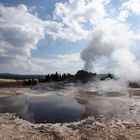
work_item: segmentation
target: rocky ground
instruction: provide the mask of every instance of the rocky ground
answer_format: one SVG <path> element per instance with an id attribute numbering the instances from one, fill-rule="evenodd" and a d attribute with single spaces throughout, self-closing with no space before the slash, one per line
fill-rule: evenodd
<path id="1" fill-rule="evenodd" d="M 136 123 L 123 121 L 113 118 L 110 120 L 105 120 L 104 118 L 96 119 L 92 117 L 86 119 L 78 122 L 73 123 L 55 124 L 33 124 L 27 121 L 23 120 L 20 119 L 11 114 L 5 113 L 7 114 L 0 114 L 0 140 L 20 140 L 18 139 L 25 140 L 140 140 L 140 124 Z"/>
<path id="2" fill-rule="evenodd" d="M 102 117 L 94 118 L 95 117 L 90 117 L 80 121 L 71 123 L 67 123 L 59 124 L 61 123 L 53 124 L 34 124 L 29 122 L 25 120 L 20 119 L 13 114 L 8 113 L 2 114 L 4 113 L 0 113 L 0 140 L 140 140 L 140 121 L 139 117 L 134 118 L 132 121 L 126 121 L 119 119 L 114 117 L 109 119 L 106 119 Z M 126 112 L 122 112 L 128 115 L 127 116 L 132 114 L 132 116 L 139 116 L 140 111 L 139 108 L 139 104 L 137 105 L 131 105 L 128 101 L 127 103 L 123 101 L 117 101 L 117 102 L 112 99 L 110 101 L 113 105 L 118 106 L 122 106 L 122 108 L 126 108 Z M 27 88 L 23 89 L 1 89 L 0 93 L 0 97 L 8 97 L 10 92 L 10 96 L 20 94 L 28 94 L 28 96 L 34 94 L 35 97 L 36 93 L 36 90 L 26 89 Z M 140 96 L 140 94 L 139 89 L 138 91 L 133 91 L 131 95 L 129 96 L 134 96 L 135 94 L 136 100 L 140 100 L 136 98 Z M 87 101 L 88 97 L 89 96 L 80 96 L 80 102 L 82 98 L 83 99 L 82 101 L 86 99 Z M 90 95 L 90 93 L 86 93 L 86 95 Z M 79 99 L 79 95 L 75 97 Z"/>

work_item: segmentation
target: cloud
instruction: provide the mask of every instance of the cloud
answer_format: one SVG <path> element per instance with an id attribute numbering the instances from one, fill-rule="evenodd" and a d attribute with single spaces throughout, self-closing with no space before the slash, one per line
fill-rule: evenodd
<path id="1" fill-rule="evenodd" d="M 136 57 L 131 53 L 130 48 L 132 48 L 136 39 L 139 39 L 139 33 L 138 31 L 136 32 L 132 30 L 132 25 L 126 23 L 126 19 L 129 18 L 131 12 L 138 14 L 138 10 L 140 6 L 136 6 L 137 4 L 139 5 L 138 1 L 130 0 L 123 2 L 122 0 L 121 7 L 117 8 L 119 9 L 118 17 L 112 17 L 109 12 L 108 14 L 107 5 L 111 2 L 109 1 L 101 0 L 95 1 L 97 0 L 88 0 L 90 1 L 82 0 L 69 0 L 68 2 L 62 3 L 57 3 L 56 6 L 54 13 L 54 22 L 51 23 L 53 30 L 54 31 L 50 30 L 50 34 L 55 38 L 60 38 L 67 39 L 73 41 L 84 39 L 90 40 L 90 42 L 88 46 L 81 52 L 81 57 L 85 62 L 85 70 L 87 70 L 91 71 L 97 69 L 98 63 L 100 59 L 101 61 L 103 57 L 105 57 L 111 61 L 113 61 L 112 55 L 116 52 L 117 54 L 117 51 L 122 49 L 123 52 L 127 54 L 129 53 L 129 57 L 130 56 Z M 123 65 L 119 64 L 120 62 L 118 57 L 118 61 L 116 58 L 116 62 L 115 64 L 120 66 L 123 74 Z M 116 68 L 112 70 L 119 75 L 117 76 L 120 76 L 120 72 L 116 72 L 117 70 Z M 134 63 L 131 59 L 132 64 L 136 68 Z M 126 62 L 129 62 L 130 60 L 126 58 Z M 53 23 L 57 27 L 55 28 L 54 29 Z M 85 28 L 85 26 L 83 25 L 85 25 L 90 28 Z M 122 63 L 126 63 L 123 60 Z M 92 67 L 94 62 L 94 68 Z M 102 67 L 101 69 L 107 69 Z M 98 69 L 100 69 L 99 66 Z"/>
<path id="2" fill-rule="evenodd" d="M 44 38 L 45 34 L 45 28 L 44 23 L 42 20 L 35 16 L 31 14 L 26 6 L 21 4 L 22 5 L 20 5 L 16 7 L 6 7 L 2 5 L 0 5 L 0 54 L 1 58 L 0 60 L 0 64 L 2 64 L 0 68 L 0 72 L 6 72 L 6 70 L 13 72 L 23 72 L 28 73 L 27 67 L 28 69 L 29 67 L 31 72 L 36 72 L 40 73 L 39 69 L 43 69 L 44 68 L 31 62 L 30 57 L 31 59 L 31 53 L 32 49 L 36 49 L 36 46 L 39 41 L 40 40 Z"/>
<path id="3" fill-rule="evenodd" d="M 125 9 L 130 11 L 137 15 L 140 15 L 140 0 L 128 0 L 122 4 L 122 9 Z"/>
<path id="4" fill-rule="evenodd" d="M 112 15 L 108 9 L 108 5 L 109 5 L 111 1 L 109 0 L 70 0 L 66 2 L 57 2 L 55 6 L 55 8 L 53 12 L 53 19 L 49 20 L 46 21 L 46 25 L 47 29 L 46 33 L 50 35 L 55 39 L 59 39 L 59 38 L 68 40 L 73 41 L 83 40 L 84 39 L 89 40 L 94 31 L 97 27 L 100 28 L 100 24 L 102 27 L 104 23 L 104 27 L 105 29 L 107 25 L 107 30 L 110 21 L 111 26 L 117 24 L 113 22 L 117 22 L 124 23 L 123 26 L 127 26 L 125 28 L 129 25 L 125 22 L 128 17 L 131 15 L 130 11 L 136 14 L 140 13 L 138 11 L 140 3 L 139 0 L 135 0 L 121 1 L 121 5 L 118 9 L 118 16 Z M 112 9 L 114 8 L 113 6 Z"/>
<path id="5" fill-rule="evenodd" d="M 129 18 L 130 14 L 133 13 L 136 15 L 140 15 L 140 11 L 139 7 L 140 3 L 138 0 L 132 0 L 122 1 L 121 6 L 119 9 L 118 16 L 114 17 L 111 16 L 107 7 L 110 3 L 110 0 L 69 0 L 66 2 L 57 2 L 54 9 L 53 14 L 53 18 L 45 21 L 34 15 L 31 13 L 31 9 L 28 9 L 26 5 L 20 5 L 16 7 L 7 7 L 0 4 L 0 66 L 0 72 L 4 72 L 9 70 L 21 73 L 28 73 L 30 70 L 30 73 L 45 73 L 49 68 L 55 70 L 67 72 L 68 70 L 73 71 L 79 69 L 83 63 L 80 59 L 80 54 L 75 54 L 57 55 L 56 58 L 48 59 L 32 58 L 31 53 L 33 49 L 37 49 L 37 45 L 40 40 L 45 38 L 45 34 L 49 35 L 55 39 L 65 39 L 71 41 L 76 41 L 84 39 L 90 41 L 88 46 L 83 51 L 81 54 L 81 58 L 86 62 L 88 69 L 92 69 L 91 64 L 94 63 L 95 65 L 94 69 L 99 69 L 97 70 L 105 69 L 102 65 L 100 69 L 98 63 L 104 58 L 111 59 L 115 60 L 112 56 L 116 52 L 121 49 L 128 54 L 129 51 L 129 56 L 133 55 L 135 59 L 135 55 L 130 52 L 130 50 L 134 45 L 135 40 L 140 40 L 140 30 L 133 31 L 132 25 L 126 23 L 126 19 Z M 119 60 L 115 62 L 118 65 Z"/>
<path id="6" fill-rule="evenodd" d="M 7 61 L 6 63 L 4 58 L 4 62 L 5 63 L 1 63 L 0 66 L 0 71 L 1 73 L 5 72 L 3 73 L 7 73 L 11 72 L 9 73 L 28 74 L 46 74 L 48 70 L 48 69 L 44 67 L 39 64 L 38 64 L 34 62 L 30 60 L 32 59 L 23 58 L 19 58 L 21 59 L 10 60 L 9 62 L 9 59 L 7 64 Z M 6 58 L 8 59 L 10 58 Z"/>
<path id="7" fill-rule="evenodd" d="M 47 68 L 48 66 L 48 72 L 53 73 L 51 72 L 56 72 L 56 71 L 61 73 L 65 72 L 66 73 L 74 73 L 78 70 L 82 68 L 83 64 L 82 60 L 80 58 L 80 53 L 73 53 L 71 54 L 60 54 L 58 55 L 54 58 L 49 58 L 51 59 L 45 58 L 47 59 L 43 58 L 45 59 L 41 58 L 32 58 L 32 61 L 38 64 L 41 64 L 46 66 Z"/>
<path id="8" fill-rule="evenodd" d="M 96 69 L 101 70 L 106 68 L 102 66 L 99 68 L 98 62 L 104 58 L 109 60 L 114 63 L 112 69 L 109 66 L 109 70 L 112 70 L 118 77 L 122 77 L 127 80 L 132 80 L 136 81 L 139 76 L 139 65 L 135 59 L 135 55 L 131 52 L 131 48 L 134 47 L 135 41 L 139 39 L 139 29 L 137 32 L 133 30 L 132 26 L 136 26 L 127 23 L 126 20 L 130 15 L 132 11 L 136 16 L 140 14 L 139 12 L 140 2 L 139 0 L 135 0 L 121 1 L 121 5 L 118 9 L 119 11 L 117 16 L 112 17 L 110 13 L 108 13 L 107 6 L 111 2 L 108 0 L 70 0 L 67 2 L 61 3 L 63 2 L 56 3 L 53 21 L 47 21 L 47 24 L 50 30 L 46 32 L 55 38 L 69 39 L 67 40 L 75 41 L 85 39 L 90 40 L 89 45 L 81 52 L 81 57 L 85 63 L 85 70 L 91 71 Z M 126 74 L 128 68 L 130 75 Z M 93 64 L 94 64 L 94 68 L 92 69 Z M 135 75 L 133 78 L 133 74 Z"/>
<path id="9" fill-rule="evenodd" d="M 120 21 L 123 22 L 127 19 L 129 15 L 129 11 L 127 10 L 122 10 L 121 12 L 120 10 L 119 16 L 116 18 Z"/>
<path id="10" fill-rule="evenodd" d="M 53 21 L 47 21 L 46 23 L 49 28 L 49 30 L 47 30 L 47 33 L 54 37 L 54 39 L 59 38 L 67 39 L 73 41 L 81 40 L 83 39 L 87 39 L 90 33 L 91 33 L 95 23 L 97 24 L 97 23 L 105 17 L 107 16 L 106 9 L 105 11 L 105 7 L 109 2 L 109 0 L 69 0 L 69 1 L 64 3 L 60 2 L 56 3 L 54 12 L 53 17 Z M 90 27 L 89 29 L 85 29 L 85 25 L 86 26 L 89 25 Z"/>
<path id="11" fill-rule="evenodd" d="M 54 26 L 58 30 L 62 29 L 62 34 L 58 34 L 62 36 L 60 37 L 67 36 L 63 33 L 67 33 L 66 32 L 61 23 L 52 21 L 44 21 L 40 19 L 36 16 L 31 13 L 30 14 L 30 9 L 29 9 L 24 5 L 20 5 L 16 7 L 8 7 L 1 5 L 0 6 L 0 14 L 1 12 L 0 19 L 0 52 L 0 72 L 22 73 L 40 73 L 44 74 L 50 71 L 51 72 L 59 71 L 60 72 L 70 72 L 74 73 L 76 70 L 81 68 L 83 63 L 77 53 L 73 54 L 69 54 L 59 55 L 54 58 L 50 59 L 32 58 L 31 52 L 33 49 L 37 49 L 36 47 L 38 43 L 40 40 L 45 38 L 46 30 L 48 34 L 50 30 L 54 30 Z M 68 37 L 72 38 L 73 34 L 67 29 L 69 33 Z M 56 37 L 57 39 L 57 34 Z"/>
<path id="12" fill-rule="evenodd" d="M 56 6 L 54 13 L 55 18 L 61 19 L 62 21 L 68 25 L 69 23 L 71 26 L 71 20 L 73 21 L 74 19 L 77 20 L 78 23 L 87 22 L 89 22 L 88 21 L 92 23 L 96 21 L 97 20 L 101 19 L 106 16 L 105 5 L 110 1 L 104 0 L 88 0 L 90 1 L 82 0 L 69 0 L 69 2 L 65 3 L 57 3 Z"/>

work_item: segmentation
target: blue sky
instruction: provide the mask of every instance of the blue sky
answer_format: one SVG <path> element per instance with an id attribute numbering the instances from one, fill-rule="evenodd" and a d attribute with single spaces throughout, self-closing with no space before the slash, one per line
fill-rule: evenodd
<path id="1" fill-rule="evenodd" d="M 134 58 L 127 61 L 133 61 L 132 64 L 135 63 L 139 66 L 139 57 L 138 50 L 139 52 L 140 26 L 140 0 L 124 0 L 126 1 L 118 0 L 17 0 L 0 0 L 0 46 L 1 44 L 0 53 L 0 72 L 6 72 L 27 74 L 34 73 L 38 74 L 42 73 L 42 74 L 54 72 L 67 72 L 74 73 L 81 68 L 89 71 L 102 73 L 107 72 L 115 72 L 118 64 L 120 67 L 119 59 L 114 57 L 117 52 L 126 50 L 126 55 L 128 51 L 132 54 Z M 89 66 L 93 65 L 89 70 Z"/>

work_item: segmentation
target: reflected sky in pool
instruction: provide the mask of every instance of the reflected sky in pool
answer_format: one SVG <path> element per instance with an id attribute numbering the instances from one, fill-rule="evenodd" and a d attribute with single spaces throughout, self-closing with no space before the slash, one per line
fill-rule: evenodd
<path id="1" fill-rule="evenodd" d="M 61 122 L 59 123 L 66 122 L 77 121 L 81 119 L 84 111 L 84 106 L 78 103 L 75 99 L 59 96 L 33 96 L 30 97 L 22 95 L 17 95 L 19 96 L 12 96 L 8 97 L 0 98 L 0 112 L 4 113 L 8 112 L 12 113 L 16 113 L 19 117 L 27 120 L 32 122 L 39 123 L 46 123 L 44 122 L 54 123 Z"/>
<path id="2" fill-rule="evenodd" d="M 19 117 L 34 123 L 57 123 L 70 122 L 77 121 L 92 115 L 95 117 L 97 117 L 102 114 L 107 117 L 112 117 L 117 114 L 121 111 L 120 108 L 114 106 L 109 102 L 105 100 L 95 99 L 97 98 L 89 99 L 85 99 L 67 96 L 67 97 L 55 95 L 53 96 L 34 96 L 20 95 L 16 95 L 14 96 L 4 97 L 0 98 L 0 112 L 5 113 L 7 112 L 14 113 Z"/>

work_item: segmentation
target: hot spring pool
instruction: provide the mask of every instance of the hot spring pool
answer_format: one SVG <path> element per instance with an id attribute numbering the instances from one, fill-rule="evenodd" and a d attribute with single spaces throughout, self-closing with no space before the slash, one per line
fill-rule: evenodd
<path id="1" fill-rule="evenodd" d="M 7 112 L 16 114 L 18 116 L 23 119 L 27 120 L 33 123 L 60 123 L 78 121 L 89 116 L 99 117 L 101 114 L 107 117 L 112 117 L 116 115 L 120 112 L 123 111 L 118 107 L 116 107 L 107 101 L 100 99 L 96 98 L 92 99 L 86 99 L 78 98 L 71 96 L 66 97 L 62 96 L 55 95 L 49 96 L 37 96 L 20 95 L 16 95 L 12 96 L 4 97 L 0 98 L 0 112 L 3 113 L 7 113 Z"/>

